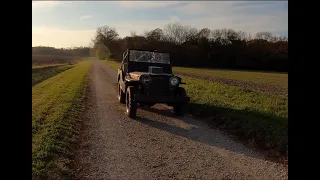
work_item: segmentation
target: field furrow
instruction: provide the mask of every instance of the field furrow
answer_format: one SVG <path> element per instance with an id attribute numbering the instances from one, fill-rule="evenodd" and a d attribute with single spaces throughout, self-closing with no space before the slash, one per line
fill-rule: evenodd
<path id="1" fill-rule="evenodd" d="M 56 75 L 73 67 L 75 66 L 69 65 L 54 65 L 56 66 L 50 65 L 52 66 L 33 67 L 32 70 L 32 86 L 33 86 L 47 79 Z"/>

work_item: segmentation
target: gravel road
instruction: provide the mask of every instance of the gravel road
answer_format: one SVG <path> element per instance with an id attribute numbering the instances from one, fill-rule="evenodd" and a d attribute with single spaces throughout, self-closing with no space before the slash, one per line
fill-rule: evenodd
<path id="1" fill-rule="evenodd" d="M 116 71 L 99 61 L 93 61 L 93 66 L 90 73 L 88 105 L 86 117 L 84 119 L 84 129 L 82 133 L 80 146 L 77 153 L 75 178 L 80 179 L 105 180 L 109 179 L 116 180 L 125 180 L 129 179 L 140 180 L 165 179 L 253 179 L 257 180 L 260 179 L 272 180 L 281 179 L 288 179 L 287 173 L 288 173 L 287 167 L 273 162 L 267 161 L 257 152 L 247 148 L 240 143 L 234 141 L 218 131 L 209 127 L 203 122 L 192 119 L 192 117 L 186 115 L 180 118 L 174 117 L 165 106 L 160 105 L 150 108 L 138 109 L 136 121 L 125 116 L 125 106 L 121 104 L 117 101 L 116 90 Z"/>

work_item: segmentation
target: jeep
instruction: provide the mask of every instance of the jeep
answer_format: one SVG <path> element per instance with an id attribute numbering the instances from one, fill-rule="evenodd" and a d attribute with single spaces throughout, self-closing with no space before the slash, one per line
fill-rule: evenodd
<path id="1" fill-rule="evenodd" d="M 190 101 L 190 97 L 188 97 L 184 88 L 178 85 L 184 84 L 181 78 L 172 74 L 172 67 L 170 63 L 170 57 L 169 53 L 163 53 L 156 51 L 147 51 L 128 49 L 123 53 L 123 59 L 118 70 L 117 83 L 118 98 L 119 102 L 126 105 L 126 114 L 131 118 L 135 118 L 138 106 L 145 106 L 150 107 L 157 103 L 166 104 L 173 107 L 173 111 L 175 115 L 183 115 L 183 107 Z"/>

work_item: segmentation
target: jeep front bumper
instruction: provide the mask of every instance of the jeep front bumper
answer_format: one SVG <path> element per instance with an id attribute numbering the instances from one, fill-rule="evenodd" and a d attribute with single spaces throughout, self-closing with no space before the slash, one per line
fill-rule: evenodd
<path id="1" fill-rule="evenodd" d="M 134 97 L 134 101 L 138 102 L 137 103 L 141 102 L 150 103 L 189 103 L 190 101 L 190 97 L 182 97 L 176 96 L 178 97 L 168 96 L 158 96 L 135 94 Z"/>

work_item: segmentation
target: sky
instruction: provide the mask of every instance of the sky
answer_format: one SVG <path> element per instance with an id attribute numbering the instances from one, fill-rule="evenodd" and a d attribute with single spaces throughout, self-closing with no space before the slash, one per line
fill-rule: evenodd
<path id="1" fill-rule="evenodd" d="M 120 37 L 125 37 L 134 31 L 138 34 L 142 34 L 145 30 L 151 30 L 157 28 L 164 28 L 166 24 L 178 22 L 184 25 L 189 25 L 198 29 L 205 28 L 214 29 L 229 28 L 244 31 L 253 35 L 258 32 L 263 31 L 271 32 L 275 35 L 288 36 L 288 1 L 32 1 L 32 46 L 49 46 L 59 48 L 75 47 L 82 46 L 89 46 L 97 28 L 106 25 L 113 27 L 116 29 Z"/>

